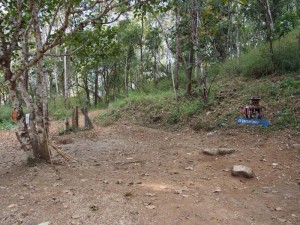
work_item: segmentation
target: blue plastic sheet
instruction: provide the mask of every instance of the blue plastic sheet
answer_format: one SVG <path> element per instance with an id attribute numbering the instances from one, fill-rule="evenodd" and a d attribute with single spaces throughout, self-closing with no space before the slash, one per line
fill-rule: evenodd
<path id="1" fill-rule="evenodd" d="M 237 124 L 243 124 L 252 125 L 256 125 L 266 127 L 271 125 L 271 123 L 269 121 L 261 119 L 257 119 L 253 118 L 252 119 L 248 118 L 238 117 L 237 120 Z"/>

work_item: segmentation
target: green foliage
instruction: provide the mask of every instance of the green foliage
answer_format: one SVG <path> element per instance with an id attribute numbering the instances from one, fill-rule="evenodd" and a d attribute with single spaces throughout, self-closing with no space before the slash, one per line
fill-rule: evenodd
<path id="1" fill-rule="evenodd" d="M 11 120 L 12 107 L 9 105 L 0 105 L 0 130 L 7 130 L 11 129 L 15 126 L 15 122 Z"/>
<path id="2" fill-rule="evenodd" d="M 75 98 L 68 98 L 68 99 L 65 105 L 64 100 L 64 98 L 63 97 L 59 97 L 55 99 L 51 99 L 49 102 L 48 108 L 50 117 L 52 117 L 55 119 L 63 119 L 66 117 L 70 117 L 72 112 L 72 107 L 76 106 L 80 106 L 79 101 L 79 99 Z"/>
<path id="3" fill-rule="evenodd" d="M 103 126 L 107 126 L 111 125 L 117 121 L 120 117 L 120 113 L 119 109 L 113 109 L 111 110 L 107 110 L 109 111 L 100 114 L 98 118 L 99 123 Z"/>
<path id="4" fill-rule="evenodd" d="M 225 64 L 215 64 L 211 66 L 208 70 L 208 74 L 215 73 L 220 73 L 221 75 L 238 76 L 242 75 L 246 77 L 257 78 L 269 75 L 272 73 L 272 67 L 271 58 L 267 44 L 262 44 L 256 48 L 251 49 L 247 52 L 242 55 L 239 59 L 235 59 L 237 58 L 227 60 Z M 281 74 L 288 72 L 296 72 L 300 70 L 300 59 L 299 48 L 296 37 L 299 32 L 295 30 L 290 33 L 280 40 L 274 42 L 274 50 L 275 72 Z"/>
<path id="5" fill-rule="evenodd" d="M 173 124 L 177 124 L 180 120 L 180 113 L 177 111 L 172 111 L 168 117 L 167 117 L 166 121 L 167 123 L 172 125 Z"/>
<path id="6" fill-rule="evenodd" d="M 300 130 L 300 118 L 298 114 L 298 116 L 293 112 L 289 109 L 283 109 L 278 112 L 278 114 L 276 120 L 275 120 L 273 125 L 277 127 L 275 128 L 294 128 L 298 130 Z"/>

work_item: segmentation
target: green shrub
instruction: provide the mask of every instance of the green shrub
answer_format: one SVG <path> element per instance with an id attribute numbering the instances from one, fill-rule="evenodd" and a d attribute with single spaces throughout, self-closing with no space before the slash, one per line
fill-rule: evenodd
<path id="1" fill-rule="evenodd" d="M 15 126 L 15 122 L 11 120 L 12 107 L 9 105 L 0 105 L 0 130 L 7 130 L 13 128 Z"/>
<path id="2" fill-rule="evenodd" d="M 172 111 L 170 115 L 169 116 L 166 121 L 167 123 L 172 125 L 173 124 L 177 124 L 180 120 L 180 113 L 177 111 Z"/>
<path id="3" fill-rule="evenodd" d="M 276 120 L 274 121 L 274 125 L 279 128 L 295 128 L 299 130 L 300 130 L 300 118 L 291 111 L 289 109 L 285 109 L 285 110 L 280 111 L 278 115 L 277 116 Z"/>
<path id="4" fill-rule="evenodd" d="M 217 66 L 220 74 L 233 76 L 237 76 L 241 75 L 247 77 L 253 78 L 257 78 L 272 74 L 273 72 L 281 74 L 289 72 L 296 72 L 300 70 L 300 59 L 299 48 L 297 40 L 295 37 L 298 35 L 298 31 L 294 30 L 287 35 L 283 38 L 279 40 L 274 41 L 273 45 L 274 59 L 274 72 L 272 67 L 272 62 L 270 53 L 269 44 L 267 43 L 262 44 L 257 47 L 249 49 L 249 50 L 241 55 L 239 59 L 228 59 L 221 67 L 218 65 L 214 66 L 209 70 L 217 70 Z"/>

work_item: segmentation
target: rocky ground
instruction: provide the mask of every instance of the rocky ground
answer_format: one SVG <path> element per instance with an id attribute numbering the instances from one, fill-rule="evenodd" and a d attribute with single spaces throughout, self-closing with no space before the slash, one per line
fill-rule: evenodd
<path id="1" fill-rule="evenodd" d="M 59 136 L 57 126 L 52 133 L 52 141 L 73 159 L 67 162 L 57 155 L 53 157 L 54 164 L 39 164 L 30 168 L 25 162 L 25 154 L 20 150 L 13 131 L 0 131 L 0 225 L 15 225 L 19 224 L 30 225 L 46 224 L 57 225 L 81 224 L 88 225 L 144 225 L 157 224 L 169 225 L 224 224 L 235 225 L 249 224 L 264 225 L 287 224 L 300 224 L 300 135 L 294 131 L 262 131 L 258 128 L 222 130 L 195 133 L 189 129 L 173 132 L 169 132 L 132 125 L 124 122 L 107 127 L 94 127 L 96 129 Z M 231 168 L 235 165 L 247 166 L 255 172 L 247 178 L 242 176 L 232 176 Z"/>

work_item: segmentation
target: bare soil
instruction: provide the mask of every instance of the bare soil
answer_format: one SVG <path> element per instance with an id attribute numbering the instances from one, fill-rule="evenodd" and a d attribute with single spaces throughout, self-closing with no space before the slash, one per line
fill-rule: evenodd
<path id="1" fill-rule="evenodd" d="M 142 127 L 123 122 L 107 127 L 98 126 L 89 131 L 82 131 L 62 136 L 57 135 L 64 124 L 57 122 L 52 125 L 52 140 L 66 153 L 74 158 L 66 163 L 58 154 L 53 157 L 54 165 L 44 163 L 31 167 L 27 166 L 25 153 L 20 150 L 13 131 L 0 131 L 0 225 L 36 225 L 47 221 L 52 225 L 82 224 L 87 225 L 143 225 L 158 224 L 167 225 L 226 224 L 233 225 L 254 224 L 259 225 L 300 224 L 300 137 L 298 132 L 286 130 L 282 131 L 261 132 L 258 128 L 222 130 L 210 132 L 194 132 L 188 128 L 176 132 L 172 132 Z M 243 165 L 251 167 L 255 173 L 255 177 L 251 179 L 231 176 L 232 165 Z M 237 150 L 234 154 L 213 156 L 202 154 L 202 148 L 232 147 Z"/>

